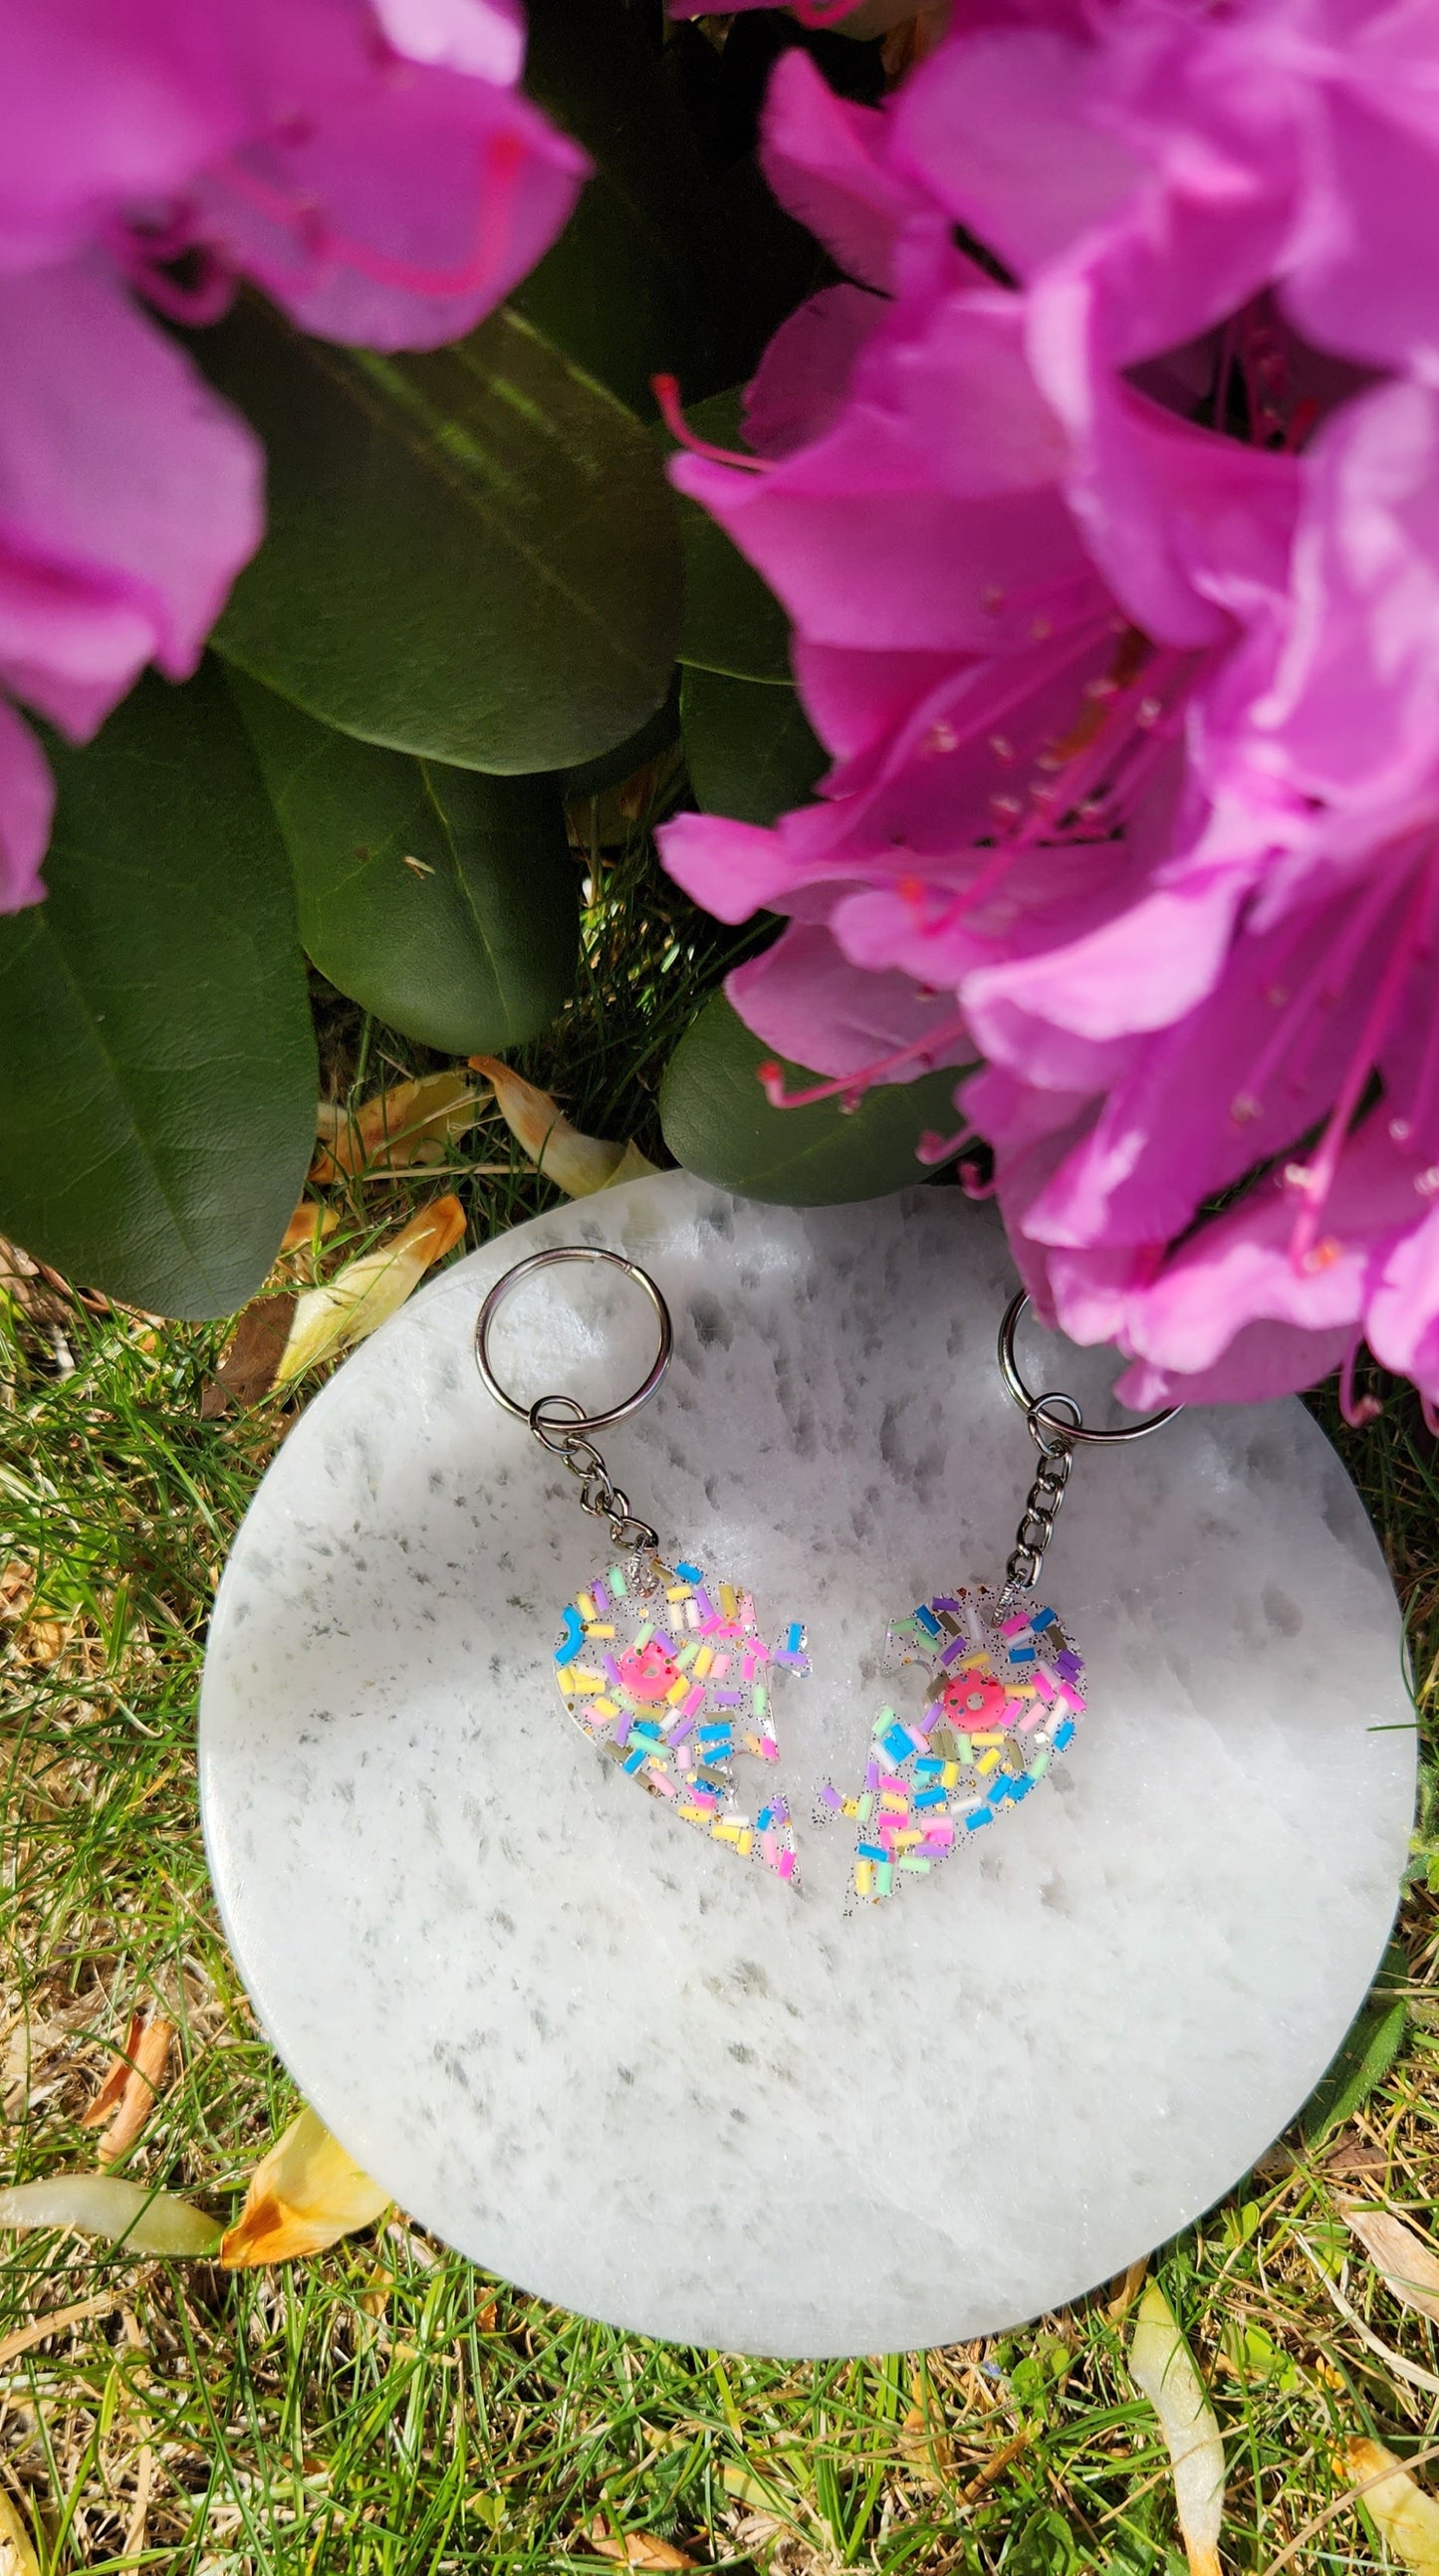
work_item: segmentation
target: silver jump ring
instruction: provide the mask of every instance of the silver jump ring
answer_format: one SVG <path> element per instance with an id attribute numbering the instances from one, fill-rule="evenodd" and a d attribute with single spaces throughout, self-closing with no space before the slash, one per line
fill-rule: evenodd
<path id="1" fill-rule="evenodd" d="M 516 1263 L 492 1288 L 480 1307 L 475 1330 L 475 1357 L 486 1391 L 513 1417 L 527 1424 L 548 1448 L 559 1445 L 546 1440 L 544 1427 L 559 1428 L 548 1408 L 559 1406 L 573 1407 L 573 1415 L 564 1428 L 570 1438 L 613 1426 L 639 1409 L 657 1389 L 669 1365 L 673 1346 L 673 1329 L 669 1308 L 657 1284 L 640 1265 L 604 1246 L 560 1245 L 541 1250 Z M 605 1263 L 629 1276 L 647 1295 L 660 1328 L 657 1356 L 639 1387 L 613 1407 L 587 1415 L 573 1397 L 548 1395 L 527 1406 L 510 1394 L 497 1380 L 489 1360 L 489 1335 L 500 1304 L 526 1276 L 562 1262 Z"/>
<path id="2" fill-rule="evenodd" d="M 1002 1320 L 998 1338 L 998 1360 L 1003 1380 L 1014 1402 L 1024 1412 L 1034 1438 L 1042 1448 L 1041 1427 L 1065 1440 L 1090 1445 L 1124 1444 L 1142 1438 L 1174 1418 L 1183 1407 L 1168 1407 L 1134 1424 L 1110 1430 L 1094 1430 L 1083 1425 L 1080 1407 L 1071 1395 L 1057 1393 L 1035 1396 L 1026 1385 L 1017 1363 L 1015 1345 L 1018 1322 L 1030 1298 L 1022 1289 L 1011 1301 Z M 1067 1406 L 1075 1416 L 1072 1424 L 1058 1422 L 1049 1408 Z"/>

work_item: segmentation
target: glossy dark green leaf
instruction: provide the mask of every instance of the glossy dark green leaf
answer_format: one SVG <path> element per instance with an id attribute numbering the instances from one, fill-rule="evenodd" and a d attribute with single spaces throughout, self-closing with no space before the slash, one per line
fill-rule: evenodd
<path id="1" fill-rule="evenodd" d="M 324 726 L 236 672 L 231 679 L 294 868 L 302 945 L 329 980 L 397 1030 L 448 1053 L 496 1052 L 536 1035 L 556 1015 L 571 989 L 578 946 L 578 871 L 570 856 L 559 788 L 550 778 L 501 778 L 383 750 Z"/>
<path id="2" fill-rule="evenodd" d="M 635 733 L 604 754 L 559 773 L 559 785 L 565 800 L 596 795 L 629 779 L 640 768 L 671 748 L 680 739 L 680 674 L 677 668 L 664 703 Z"/>
<path id="3" fill-rule="evenodd" d="M 658 370 L 675 374 L 693 400 L 728 381 L 733 272 L 712 186 L 679 92 L 621 0 L 530 0 L 525 88 L 590 154 L 596 169 L 560 239 L 516 291 L 511 301 L 571 357 L 643 415 L 653 413 L 650 379 Z"/>
<path id="4" fill-rule="evenodd" d="M 316 1068 L 288 863 L 254 758 L 220 672 L 209 662 L 182 690 L 147 675 L 87 748 L 51 747 L 60 793 L 43 904 L 0 920 L 0 1230 L 75 1280 L 179 1318 L 222 1315 L 237 1309 L 261 1283 L 301 1191 L 314 1140 Z"/>
<path id="5" fill-rule="evenodd" d="M 792 686 L 789 656 L 790 625 L 782 605 L 720 527 L 697 503 L 680 493 L 677 497 L 684 564 L 684 607 L 678 657 L 684 664 L 743 679 Z M 739 448 L 740 392 L 732 389 L 686 409 L 686 416 L 695 434 L 721 447 Z M 655 432 L 667 455 L 675 452 L 674 443 L 664 431 Z"/>
<path id="6" fill-rule="evenodd" d="M 611 394 L 572 366 L 522 318 L 502 310 L 450 349 L 387 356 L 307 339 L 248 296 L 221 326 L 195 336 L 195 355 L 262 433 L 268 453 L 269 534 L 236 585 L 214 641 L 231 661 L 326 723 L 385 746 L 501 774 L 560 768 L 595 756 L 631 734 L 665 698 L 678 639 L 681 566 L 675 513 L 651 438 Z"/>
<path id="7" fill-rule="evenodd" d="M 754 824 L 770 826 L 779 815 L 806 802 L 828 764 L 827 755 L 810 728 L 795 690 L 741 680 L 698 668 L 686 668 L 682 685 L 681 714 L 689 775 L 700 808 Z"/>
<path id="8" fill-rule="evenodd" d="M 793 1205 L 833 1204 L 885 1195 L 925 1177 L 914 1150 L 925 1129 L 947 1131 L 955 1124 L 952 1100 L 959 1069 L 926 1075 L 912 1084 L 875 1086 L 849 1116 L 833 1100 L 794 1110 L 771 1109 L 756 1077 L 756 1068 L 773 1055 L 749 1032 L 722 993 L 709 1000 L 676 1049 L 661 1086 L 660 1107 L 664 1141 L 679 1162 L 698 1176 L 756 1200 Z M 815 1078 L 786 1063 L 787 1087 L 802 1087 Z"/>
<path id="9" fill-rule="evenodd" d="M 1396 1937 L 1390 1940 L 1376 1983 L 1299 2118 L 1305 2141 L 1313 2147 L 1349 2120 L 1388 2074 L 1406 2041 L 1409 2009 L 1402 1993 L 1396 1996 L 1393 1988 L 1407 1984 L 1411 1969 L 1403 1946 Z"/>

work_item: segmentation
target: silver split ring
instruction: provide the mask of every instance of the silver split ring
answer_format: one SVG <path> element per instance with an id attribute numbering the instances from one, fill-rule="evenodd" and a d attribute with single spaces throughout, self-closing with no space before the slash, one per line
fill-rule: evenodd
<path id="1" fill-rule="evenodd" d="M 578 1438 L 615 1425 L 638 1410 L 658 1388 L 671 1360 L 674 1330 L 668 1305 L 657 1284 L 639 1264 L 604 1246 L 562 1245 L 540 1250 L 512 1266 L 491 1289 L 480 1307 L 475 1329 L 475 1353 L 478 1371 L 489 1394 L 513 1417 L 525 1423 L 549 1447 L 545 1428 L 559 1429 L 562 1420 L 568 1438 Z M 489 1335 L 500 1304 L 524 1278 L 552 1265 L 566 1262 L 605 1263 L 622 1272 L 646 1293 L 659 1327 L 658 1353 L 645 1378 L 633 1392 L 611 1408 L 587 1415 L 572 1396 L 544 1395 L 531 1405 L 523 1404 L 500 1384 L 489 1361 Z M 568 1416 L 554 1417 L 551 1407 L 566 1407 Z"/>
<path id="2" fill-rule="evenodd" d="M 1016 1405 L 1024 1412 L 1033 1437 L 1043 1449 L 1046 1434 L 1058 1444 L 1121 1445 L 1142 1438 L 1173 1419 L 1183 1409 L 1179 1406 L 1169 1407 L 1131 1425 L 1109 1430 L 1085 1428 L 1080 1407 L 1072 1396 L 1058 1392 L 1036 1396 L 1028 1389 L 1017 1364 L 1015 1345 L 1018 1324 L 1030 1297 L 1022 1290 L 1009 1302 L 998 1335 L 998 1360 L 1004 1383 Z M 1052 1408 L 1066 1407 L 1074 1419 L 1065 1423 Z"/>

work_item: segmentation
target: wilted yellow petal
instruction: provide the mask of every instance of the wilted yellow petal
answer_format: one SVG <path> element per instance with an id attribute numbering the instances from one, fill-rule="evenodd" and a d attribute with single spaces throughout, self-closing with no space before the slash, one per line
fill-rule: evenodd
<path id="1" fill-rule="evenodd" d="M 1217 2546 L 1222 2518 L 1225 2478 L 1224 2456 L 1217 2424 L 1204 2385 L 1174 2314 L 1157 2282 L 1150 2281 L 1139 2303 L 1129 2357 L 1131 2376 L 1155 2410 L 1171 2457 L 1178 2514 L 1192 2576 L 1221 2576 Z"/>
<path id="2" fill-rule="evenodd" d="M 115 2111 L 98 2144 L 98 2157 L 102 2166 L 119 2161 L 137 2139 L 147 2122 L 164 2078 L 175 2033 L 174 2025 L 159 2015 L 147 2023 L 138 2036 Z"/>
<path id="3" fill-rule="evenodd" d="M 362 2171 L 310 2108 L 305 2108 L 274 2145 L 252 2175 L 240 2218 L 221 2240 L 220 2259 L 225 2268 L 246 2268 L 277 2263 L 323 2250 L 343 2236 L 372 2224 L 388 2205 L 389 2196 Z"/>
<path id="4" fill-rule="evenodd" d="M 220 2233 L 219 2222 L 180 2199 L 138 2183 L 95 2172 L 57 2174 L 0 2191 L 0 2227 L 59 2227 L 123 2242 L 128 2252 L 193 2257 L 213 2252 Z"/>
<path id="5" fill-rule="evenodd" d="M 1354 2486 L 1365 2489 L 1360 2500 L 1388 2545 L 1417 2576 L 1439 2576 L 1439 2503 L 1415 2482 L 1400 2460 L 1383 2446 L 1366 2438 L 1355 2438 L 1346 2445 L 1345 2464 Z"/>
<path id="6" fill-rule="evenodd" d="M 0 2576 L 39 2576 L 39 2563 L 29 2530 L 18 2509 L 4 2489 L 0 2486 Z"/>
<path id="7" fill-rule="evenodd" d="M 498 1108 L 525 1153 L 541 1172 L 571 1196 L 588 1195 L 620 1181 L 641 1177 L 657 1169 L 632 1143 L 624 1145 L 586 1135 L 572 1125 L 549 1094 L 537 1088 L 496 1058 L 476 1055 L 468 1062 L 490 1082 Z"/>
<path id="8" fill-rule="evenodd" d="M 281 1257 L 303 1248 L 317 1240 L 324 1241 L 335 1229 L 339 1220 L 335 1211 L 312 1199 L 301 1199 L 289 1221 L 279 1249 Z"/>
<path id="9" fill-rule="evenodd" d="M 274 1383 L 285 1385 L 308 1368 L 367 1337 L 405 1302 L 431 1265 L 463 1238 L 466 1220 L 460 1201 L 451 1195 L 434 1201 L 388 1241 L 344 1265 L 331 1280 L 299 1296 Z"/>
<path id="10" fill-rule="evenodd" d="M 317 1104 L 318 1149 L 311 1172 L 318 1181 L 329 1181 L 367 1171 L 392 1171 L 418 1164 L 443 1161 L 451 1144 L 475 1122 L 481 1111 L 481 1096 L 458 1068 L 388 1085 L 354 1112 L 328 1101 Z"/>
<path id="11" fill-rule="evenodd" d="M 123 2048 L 113 2053 L 106 2075 L 98 2091 L 79 2117 L 78 2124 L 82 2129 L 103 2125 L 108 2119 L 123 2092 L 131 2070 L 131 2063 L 145 2026 L 144 2007 L 137 2007 L 131 2011 Z"/>
<path id="12" fill-rule="evenodd" d="M 1430 2243 L 1393 2214 L 1371 2204 L 1344 2204 L 1341 2214 L 1366 2249 L 1396 2300 L 1439 2323 L 1439 2259 Z"/>
<path id="13" fill-rule="evenodd" d="M 633 2532 L 620 2536 L 610 2534 L 601 2517 L 592 2527 L 582 2544 L 590 2553 L 635 2568 L 658 2570 L 685 2570 L 694 2568 L 697 2563 L 693 2557 L 647 2532 Z"/>

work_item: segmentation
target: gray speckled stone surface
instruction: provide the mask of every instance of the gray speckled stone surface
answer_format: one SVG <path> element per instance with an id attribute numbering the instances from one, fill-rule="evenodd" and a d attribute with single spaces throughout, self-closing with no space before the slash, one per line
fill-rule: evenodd
<path id="1" fill-rule="evenodd" d="M 602 1195 L 492 1242 L 417 1298 L 343 1369 L 287 1439 L 236 1541 L 214 1621 L 201 1714 L 202 1785 L 211 1861 L 230 1939 L 264 2025 L 310 2102 L 408 2209 L 484 2265 L 552 2299 L 662 2337 L 800 2356 L 923 2346 L 999 2328 L 1079 2293 L 1190 2220 L 1245 2170 L 1311 2090 L 1362 1999 L 1387 1936 L 1411 1816 L 1414 1763 L 1395 1602 L 1361 1505 L 1320 1433 L 1297 1404 L 1188 1416 L 1130 1452 L 1080 1455 L 1043 1584 L 1087 1659 L 1091 1712 L 1064 1766 L 1008 1820 L 889 1906 L 844 1919 L 845 1829 L 804 1830 L 814 1780 L 863 1760 L 885 1621 L 940 1584 L 1000 1573 L 1034 1455 L 992 1357 L 1011 1272 L 997 1225 L 953 1191 L 809 1213 L 752 1206 L 675 1174 Z M 807 1884 L 802 1896 L 700 1840 L 594 1754 L 560 1713 L 549 1666 L 559 1607 L 611 1555 L 562 1473 L 479 1387 L 469 1345 L 479 1297 L 525 1251 L 559 1240 L 609 1241 L 652 1267 L 675 1309 L 676 1361 L 658 1397 L 600 1443 L 636 1507 L 716 1574 L 753 1585 L 764 1629 L 804 1617 L 815 1669 L 775 1695 Z M 642 1300 L 579 1266 L 528 1283 L 502 1315 L 495 1355 L 527 1398 L 557 1388 L 610 1399 L 641 1375 L 650 1349 Z M 1109 1368 L 1029 1335 L 1033 1375 L 1097 1405 Z"/>

